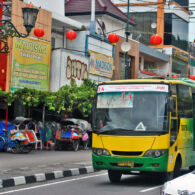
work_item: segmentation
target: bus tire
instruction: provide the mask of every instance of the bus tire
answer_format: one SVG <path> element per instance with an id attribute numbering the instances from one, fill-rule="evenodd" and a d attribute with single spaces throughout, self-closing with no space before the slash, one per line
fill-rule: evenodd
<path id="1" fill-rule="evenodd" d="M 175 164 L 174 171 L 174 178 L 175 178 L 181 175 L 181 168 L 182 164 L 181 159 L 182 158 L 178 157 Z"/>
<path id="2" fill-rule="evenodd" d="M 189 169 L 191 171 L 195 170 L 195 166 L 190 166 Z"/>
<path id="3" fill-rule="evenodd" d="M 112 170 L 108 170 L 108 174 L 110 182 L 112 183 L 116 183 L 120 182 L 122 174 L 120 171 Z"/>

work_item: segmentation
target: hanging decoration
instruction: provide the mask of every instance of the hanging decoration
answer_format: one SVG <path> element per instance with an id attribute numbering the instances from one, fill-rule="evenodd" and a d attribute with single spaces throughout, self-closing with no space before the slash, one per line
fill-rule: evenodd
<path id="1" fill-rule="evenodd" d="M 39 38 L 44 36 L 45 33 L 43 29 L 39 28 L 35 28 L 37 29 L 34 29 L 34 35 Z"/>
<path id="2" fill-rule="evenodd" d="M 154 36 L 153 34 L 150 38 L 150 43 L 154 45 L 160 45 L 162 42 L 162 37 L 160 35 L 156 34 Z"/>
<path id="3" fill-rule="evenodd" d="M 195 75 L 191 75 L 189 78 L 192 80 L 195 80 Z"/>
<path id="4" fill-rule="evenodd" d="M 112 33 L 108 35 L 108 40 L 113 44 L 117 43 L 119 40 L 119 36 L 117 34 L 113 33 Z"/>
<path id="5" fill-rule="evenodd" d="M 179 76 L 175 75 L 173 75 L 172 78 L 179 78 Z"/>
<path id="6" fill-rule="evenodd" d="M 75 31 L 71 30 L 70 30 L 66 32 L 66 38 L 70 40 L 71 41 L 75 39 L 76 39 L 77 35 Z"/>

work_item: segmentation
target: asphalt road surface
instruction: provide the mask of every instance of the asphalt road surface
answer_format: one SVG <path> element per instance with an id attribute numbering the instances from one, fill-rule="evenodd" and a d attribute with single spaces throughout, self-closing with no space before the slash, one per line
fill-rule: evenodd
<path id="1" fill-rule="evenodd" d="M 147 195 L 160 195 L 160 192 L 162 184 L 157 178 L 148 177 L 140 176 L 122 176 L 122 181 L 118 184 L 111 184 L 109 181 L 108 176 L 106 171 L 102 171 L 100 172 L 96 172 L 92 174 L 76 176 L 63 179 L 57 180 L 50 182 L 46 182 L 37 184 L 21 186 L 20 187 L 8 188 L 0 190 L 0 195 L 4 195 L 5 194 L 10 195 L 14 194 L 15 195 L 140 195 L 138 194 Z"/>

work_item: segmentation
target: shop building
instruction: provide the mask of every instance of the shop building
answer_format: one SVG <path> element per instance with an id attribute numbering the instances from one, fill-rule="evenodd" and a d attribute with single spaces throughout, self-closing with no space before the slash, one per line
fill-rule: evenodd
<path id="1" fill-rule="evenodd" d="M 121 41 L 124 41 L 125 32 L 125 28 L 127 19 L 126 15 L 122 12 L 109 0 L 96 0 L 94 6 L 94 21 L 91 20 L 91 4 L 88 0 L 80 1 L 72 0 L 66 2 L 65 9 L 65 14 L 72 19 L 76 20 L 82 23 L 85 26 L 90 28 L 84 31 L 77 31 L 78 36 L 77 40 L 71 42 L 67 42 L 67 48 L 78 54 L 80 51 L 80 55 L 84 54 L 85 56 L 89 58 L 89 78 L 97 82 L 110 80 L 115 79 L 125 79 L 123 68 L 124 64 L 123 59 L 124 52 L 121 52 L 120 45 L 121 47 Z M 127 78 L 137 78 L 137 70 L 139 58 L 139 48 L 138 43 L 134 43 L 134 41 L 130 41 L 134 45 L 128 57 L 130 62 L 129 65 Z M 120 38 L 118 43 L 114 44 L 109 43 L 107 36 L 111 33 L 116 33 Z M 129 19 L 129 24 L 133 26 L 135 24 L 133 20 Z M 91 23 L 94 22 L 92 30 L 91 28 Z"/>
<path id="2" fill-rule="evenodd" d="M 51 13 L 43 9 L 39 9 L 39 11 L 36 22 L 35 27 L 31 32 L 28 38 L 20 38 L 16 37 L 8 39 L 9 53 L 1 53 L 0 68 L 0 73 L 1 81 L 0 86 L 3 90 L 8 91 L 14 91 L 19 88 L 29 88 L 49 91 L 50 65 L 51 39 Z M 26 7 L 26 3 L 22 2 L 18 0 L 11 1 L 4 1 L 7 9 L 3 10 L 3 19 L 11 19 L 11 21 L 15 26 L 19 33 L 27 34 L 23 25 L 22 7 Z M 35 28 L 42 28 L 45 32 L 44 36 L 38 39 L 33 32 Z"/>
<path id="3" fill-rule="evenodd" d="M 189 22 L 190 12 L 188 11 L 189 1 L 187 0 L 163 1 L 165 0 L 155 0 L 151 2 L 139 2 L 135 0 L 130 0 L 130 13 L 131 17 L 135 20 L 137 25 L 131 30 L 132 38 L 138 40 L 142 43 L 155 49 L 171 56 L 170 62 L 170 66 L 171 74 L 175 74 L 181 77 L 187 77 L 189 73 L 189 63 L 188 59 L 189 55 L 188 46 L 188 36 Z M 159 34 L 162 38 L 162 43 L 158 45 L 151 45 L 150 38 L 154 34 Z M 119 9 L 125 13 L 127 12 L 127 4 L 120 0 L 112 0 Z M 161 71 L 163 68 L 161 65 Z"/>

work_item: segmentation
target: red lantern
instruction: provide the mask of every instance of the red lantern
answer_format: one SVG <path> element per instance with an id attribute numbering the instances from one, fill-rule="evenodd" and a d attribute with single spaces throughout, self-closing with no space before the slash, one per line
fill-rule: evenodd
<path id="1" fill-rule="evenodd" d="M 26 5 L 27 6 L 25 7 L 34 8 L 34 6 L 30 1 L 30 3 Z"/>
<path id="2" fill-rule="evenodd" d="M 195 80 L 195 76 L 193 75 L 192 74 L 189 78 L 192 80 Z"/>
<path id="3" fill-rule="evenodd" d="M 194 38 L 194 42 L 195 44 L 195 40 Z"/>
<path id="4" fill-rule="evenodd" d="M 44 34 L 45 34 L 43 29 L 39 28 L 35 29 L 34 30 L 34 35 L 39 38 L 44 36 Z"/>
<path id="5" fill-rule="evenodd" d="M 113 33 L 112 33 L 108 35 L 108 40 L 113 44 L 118 42 L 119 40 L 119 36 L 117 34 Z"/>
<path id="6" fill-rule="evenodd" d="M 153 34 L 150 38 L 150 43 L 154 45 L 160 45 L 162 42 L 162 37 L 156 34 L 154 36 Z"/>
<path id="7" fill-rule="evenodd" d="M 75 39 L 76 39 L 77 35 L 75 31 L 71 30 L 70 30 L 66 32 L 66 36 L 68 40 L 69 38 L 71 41 Z"/>
<path id="8" fill-rule="evenodd" d="M 172 78 L 179 78 L 179 76 L 175 75 L 173 75 Z"/>

